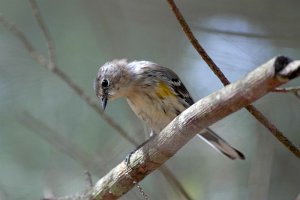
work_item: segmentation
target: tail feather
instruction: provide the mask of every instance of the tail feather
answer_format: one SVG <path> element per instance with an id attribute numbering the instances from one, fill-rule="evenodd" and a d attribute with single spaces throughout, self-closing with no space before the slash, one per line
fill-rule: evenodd
<path id="1" fill-rule="evenodd" d="M 233 160 L 238 158 L 244 160 L 245 158 L 245 157 L 241 152 L 234 148 L 230 145 L 222 138 L 209 128 L 207 128 L 202 132 L 197 135 L 206 142 L 212 147 L 219 152 L 225 155 L 231 159 L 233 159 Z"/>

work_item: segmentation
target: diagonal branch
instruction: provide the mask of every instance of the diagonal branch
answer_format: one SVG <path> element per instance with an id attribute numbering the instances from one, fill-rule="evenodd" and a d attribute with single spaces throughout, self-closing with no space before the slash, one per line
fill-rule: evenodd
<path id="1" fill-rule="evenodd" d="M 101 167 L 103 163 L 103 162 L 99 157 L 96 159 L 91 157 L 88 153 L 84 151 L 75 144 L 71 142 L 68 138 L 64 137 L 60 134 L 54 130 L 49 127 L 37 118 L 33 117 L 30 113 L 26 112 L 22 112 L 17 115 L 17 121 L 23 125 L 25 127 L 30 130 L 31 130 L 55 148 L 76 161 L 83 167 L 88 169 L 92 169 L 103 170 Z"/>
<path id="2" fill-rule="evenodd" d="M 80 97 L 102 118 L 115 130 L 124 138 L 132 144 L 137 145 L 139 144 L 117 123 L 110 117 L 100 109 L 98 105 L 94 101 L 93 102 L 91 97 L 86 94 L 83 89 L 79 86 L 65 73 L 56 65 L 54 65 L 54 67 L 51 72 L 58 76 L 63 81 Z M 48 64 L 48 59 L 46 58 L 41 54 L 35 50 L 32 44 L 26 36 L 15 24 L 11 22 L 2 15 L 0 15 L 0 23 L 17 38 L 19 39 L 29 53 L 32 58 L 39 64 L 47 69 L 49 69 Z"/>
<path id="3" fill-rule="evenodd" d="M 40 12 L 36 2 L 35 0 L 28 0 L 32 10 L 32 12 L 39 26 L 42 31 L 43 35 L 45 39 L 48 51 L 49 62 L 48 63 L 48 67 L 50 71 L 55 67 L 56 67 L 55 52 L 53 40 L 52 40 L 48 29 L 43 20 L 43 18 Z"/>
<path id="4" fill-rule="evenodd" d="M 215 75 L 219 78 L 224 85 L 226 85 L 230 84 L 230 82 L 226 77 L 224 74 L 211 58 L 206 52 L 205 50 L 198 41 L 196 37 L 194 35 L 186 21 L 178 8 L 173 0 L 167 0 L 169 4 L 169 5 L 176 17 L 184 32 L 195 49 L 198 53 L 211 69 Z"/>
<path id="5" fill-rule="evenodd" d="M 28 52 L 31 57 L 36 61 L 42 65 L 45 65 L 47 62 L 47 60 L 43 55 L 36 51 L 32 44 L 28 39 L 24 33 L 12 22 L 7 19 L 0 13 L 0 23 L 9 31 L 20 40 L 23 45 Z"/>
<path id="6" fill-rule="evenodd" d="M 96 170 L 97 173 L 99 170 L 103 170 L 102 166 L 103 162 L 100 157 L 96 158 L 92 158 L 88 153 L 84 151 L 79 147 L 74 144 L 68 139 L 63 137 L 57 132 L 49 127 L 41 121 L 37 119 L 27 112 L 24 112 L 17 115 L 17 120 L 24 126 L 35 133 L 47 142 L 59 150 L 63 153 L 76 161 L 82 165 L 82 167 L 89 169 Z M 179 191 L 187 200 L 191 200 L 192 199 L 182 185 L 170 170 L 165 166 L 160 167 L 160 171 L 174 188 Z M 80 198 L 83 194 L 78 194 L 74 195 L 55 198 L 47 198 L 53 200 L 57 199 L 58 200 L 75 200 L 76 198 Z M 92 189 L 91 181 L 91 177 L 87 174 L 88 179 L 87 183 L 90 183 Z"/>
<path id="7" fill-rule="evenodd" d="M 123 128 L 110 117 L 100 109 L 98 105 L 93 101 L 91 97 L 86 94 L 83 89 L 74 82 L 67 74 L 62 71 L 56 63 L 54 59 L 52 60 L 52 64 L 49 68 L 49 62 L 47 58 L 43 55 L 36 51 L 32 44 L 26 36 L 14 23 L 10 21 L 1 14 L 0 15 L 0 23 L 18 39 L 19 39 L 32 58 L 39 64 L 44 67 L 48 69 L 62 80 L 79 96 L 102 118 L 118 133 L 126 140 L 137 147 L 138 144 Z M 185 197 L 185 199 L 190 200 L 192 199 L 182 185 L 175 176 L 166 166 L 162 166 L 161 172 L 165 177 L 167 181 L 171 183 L 171 185 Z M 50 43 L 52 46 L 51 50 L 48 49 L 48 53 L 55 50 L 50 36 L 47 28 L 42 28 L 47 42 L 48 42 L 48 48 Z M 40 19 L 37 19 L 40 27 L 46 27 L 42 19 L 37 16 L 41 16 L 37 6 L 36 2 L 31 0 L 33 3 L 33 9 L 37 11 L 38 14 L 34 14 Z M 48 57 L 51 59 L 51 56 Z"/>
<path id="8" fill-rule="evenodd" d="M 84 195 L 85 199 L 99 200 L 103 199 L 108 200 L 112 200 L 117 199 L 134 187 L 135 183 L 140 181 L 159 167 L 170 158 L 183 146 L 198 133 L 203 129 L 224 118 L 234 112 L 239 110 L 260 98 L 278 86 L 285 83 L 294 78 L 300 75 L 300 60 L 291 62 L 289 58 L 281 56 L 269 61 L 253 71 L 242 79 L 221 89 L 202 99 L 197 102 L 177 117 L 159 134 L 156 137 L 134 153 L 131 158 L 131 166 L 127 167 L 124 161 L 99 180 L 93 188 Z"/>
<path id="9" fill-rule="evenodd" d="M 231 83 L 230 82 L 223 73 L 218 66 L 217 66 L 197 40 L 190 28 L 180 11 L 173 0 L 167 0 L 168 3 L 170 7 L 175 15 L 183 30 L 189 40 L 195 49 L 198 53 L 203 59 L 214 73 L 220 80 L 223 84 L 223 85 L 227 85 Z M 271 132 L 279 141 L 293 153 L 296 157 L 300 158 L 300 150 L 290 141 L 289 141 L 287 137 L 285 137 L 283 133 L 272 123 L 255 107 L 251 105 L 246 106 L 246 108 L 251 114 Z"/>

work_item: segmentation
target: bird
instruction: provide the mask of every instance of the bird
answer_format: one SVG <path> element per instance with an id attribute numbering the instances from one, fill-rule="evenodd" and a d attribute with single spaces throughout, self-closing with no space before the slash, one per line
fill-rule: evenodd
<path id="1" fill-rule="evenodd" d="M 150 130 L 150 138 L 158 134 L 176 117 L 194 103 L 194 101 L 178 75 L 173 70 L 150 61 L 136 61 L 128 62 L 127 59 L 116 59 L 105 63 L 99 68 L 96 79 L 94 81 L 94 87 L 96 95 L 100 102 L 104 111 L 109 101 L 110 102 L 120 98 L 126 98 L 129 105 L 133 111 L 141 121 L 143 121 Z M 244 154 L 230 145 L 222 138 L 210 128 L 207 128 L 196 135 L 216 150 L 231 159 L 245 159 Z M 129 154 L 129 157 L 135 151 L 136 149 Z M 144 141 L 138 148 L 145 143 Z"/>

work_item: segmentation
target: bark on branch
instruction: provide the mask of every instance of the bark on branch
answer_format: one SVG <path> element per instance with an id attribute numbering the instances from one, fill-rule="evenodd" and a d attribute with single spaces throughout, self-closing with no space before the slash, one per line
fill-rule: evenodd
<path id="1" fill-rule="evenodd" d="M 133 186 L 159 167 L 170 158 L 184 145 L 200 131 L 225 117 L 230 114 L 250 104 L 275 88 L 300 75 L 300 61 L 292 61 L 286 57 L 280 56 L 269 61 L 250 73 L 238 82 L 231 84 L 220 90 L 200 100 L 185 111 L 176 118 L 156 137 L 134 153 L 131 157 L 131 167 L 127 167 L 124 162 L 121 163 L 113 169 L 96 183 L 94 187 L 84 195 L 84 199 L 89 199 L 98 200 L 102 199 L 109 200 L 118 198 L 130 190 Z"/>
<path id="2" fill-rule="evenodd" d="M 99 107 L 98 103 L 94 102 L 91 97 L 87 95 L 83 89 L 72 80 L 70 76 L 63 72 L 57 64 L 55 58 L 55 51 L 52 39 L 51 39 L 49 31 L 45 23 L 44 22 L 40 11 L 35 0 L 29 0 L 30 5 L 32 9 L 34 16 L 42 32 L 45 39 L 48 51 L 48 57 L 46 57 L 35 49 L 33 45 L 22 30 L 0 13 L 0 24 L 2 25 L 15 36 L 19 39 L 26 49 L 30 55 L 37 63 L 46 68 L 56 75 L 63 81 L 80 97 L 93 109 L 95 110 L 97 114 L 101 117 L 118 133 L 125 139 L 136 146 L 139 144 L 117 123 L 113 119 L 103 112 L 103 110 Z M 180 192 L 182 196 L 189 200 L 191 199 L 190 195 L 186 191 L 183 186 L 177 179 L 173 173 L 166 167 L 162 166 L 160 170 L 163 175 L 170 184 L 176 190 Z"/>
<path id="3" fill-rule="evenodd" d="M 194 48 L 214 73 L 220 80 L 223 84 L 223 85 L 227 85 L 231 83 L 230 82 L 224 74 L 212 59 L 207 53 L 205 50 L 194 35 L 191 29 L 184 18 L 179 9 L 175 3 L 174 0 L 167 0 L 167 3 L 168 1 L 170 7 L 175 15 L 177 20 L 181 26 L 184 32 Z M 253 105 L 249 105 L 245 107 L 248 111 L 250 113 L 263 125 L 287 148 L 297 157 L 300 158 L 300 151 L 276 126 L 255 107 Z M 300 94 L 296 93 L 294 94 L 300 99 L 299 95 Z"/>
<path id="4" fill-rule="evenodd" d="M 175 3 L 174 0 L 167 0 L 170 6 L 170 7 L 175 15 L 177 20 L 182 28 L 187 37 L 190 41 L 193 46 L 198 53 L 206 63 L 209 67 L 220 80 L 223 84 L 223 85 L 227 85 L 231 83 L 230 82 L 224 74 L 216 64 L 207 53 L 205 50 L 194 35 L 191 29 L 184 18 L 179 9 Z M 284 135 L 276 126 L 255 107 L 251 105 L 249 105 L 245 107 L 248 111 L 250 113 L 276 137 L 276 138 L 298 158 L 300 158 L 300 153 L 298 148 L 286 137 Z M 296 97 L 300 99 L 298 93 L 295 93 Z"/>

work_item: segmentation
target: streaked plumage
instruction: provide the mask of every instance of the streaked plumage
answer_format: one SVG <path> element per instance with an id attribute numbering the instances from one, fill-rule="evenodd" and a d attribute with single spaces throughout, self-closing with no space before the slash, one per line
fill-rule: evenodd
<path id="1" fill-rule="evenodd" d="M 157 135 L 164 128 L 178 115 L 187 108 L 194 103 L 194 102 L 189 93 L 178 76 L 171 70 L 148 61 L 134 61 L 129 63 L 125 60 L 115 60 L 105 64 L 99 69 L 95 85 L 96 95 L 105 102 L 104 108 L 106 105 L 106 99 L 111 100 L 122 97 L 126 98 L 130 106 L 137 116 Z M 239 158 L 244 159 L 243 154 L 229 145 L 229 144 L 210 129 L 208 129 L 199 134 L 199 136 L 215 149 L 232 159 Z M 103 80 L 109 82 L 109 86 L 103 88 Z"/>

